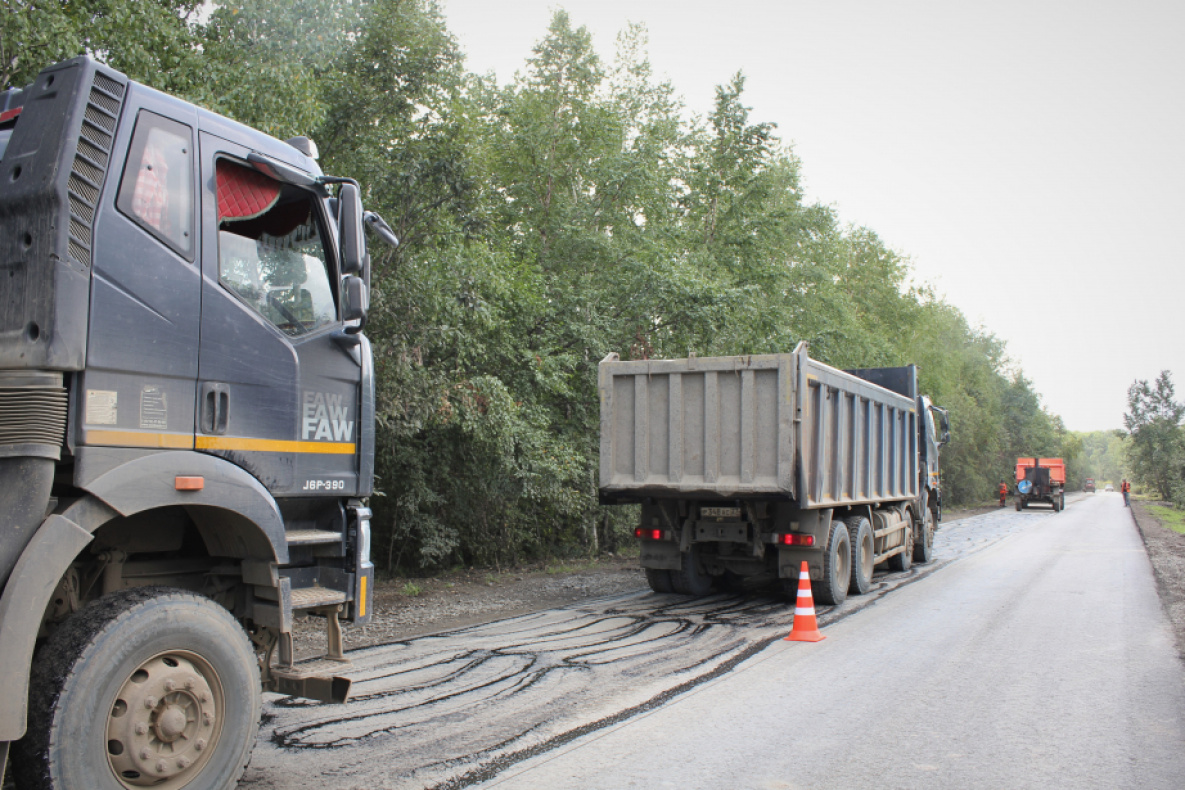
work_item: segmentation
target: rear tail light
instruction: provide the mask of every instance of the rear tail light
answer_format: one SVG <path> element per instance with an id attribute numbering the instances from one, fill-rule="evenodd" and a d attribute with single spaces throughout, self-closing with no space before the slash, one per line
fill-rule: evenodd
<path id="1" fill-rule="evenodd" d="M 667 538 L 667 534 L 664 530 L 642 528 L 640 527 L 635 529 L 635 537 L 644 540 L 662 540 Z"/>
<path id="2" fill-rule="evenodd" d="M 779 545 L 794 546 L 801 546 L 810 547 L 814 545 L 814 539 L 813 535 L 787 533 L 778 535 L 775 542 Z"/>

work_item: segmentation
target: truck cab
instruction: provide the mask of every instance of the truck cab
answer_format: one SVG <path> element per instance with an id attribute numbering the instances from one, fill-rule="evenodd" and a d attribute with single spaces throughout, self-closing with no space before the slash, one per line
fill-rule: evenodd
<path id="1" fill-rule="evenodd" d="M 323 175 L 309 139 L 280 140 L 145 86 L 85 56 L 48 67 L 27 88 L 0 93 L 0 442 L 0 692 L 0 761 L 18 740 L 16 766 L 30 786 L 81 787 L 97 772 L 104 786 L 183 785 L 200 777 L 212 787 L 234 786 L 255 736 L 261 688 L 340 703 L 349 694 L 339 621 L 367 622 L 372 595 L 367 498 L 373 489 L 374 393 L 372 351 L 364 333 L 370 272 L 363 227 L 394 241 L 381 218 L 363 211 L 356 181 Z M 316 613 L 326 620 L 327 655 L 321 664 L 298 664 L 291 648 L 294 615 Z M 81 740 L 68 754 L 50 747 L 71 732 Z"/>

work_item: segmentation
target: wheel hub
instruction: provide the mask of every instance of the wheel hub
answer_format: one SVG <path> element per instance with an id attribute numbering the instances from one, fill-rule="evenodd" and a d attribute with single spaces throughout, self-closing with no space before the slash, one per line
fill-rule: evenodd
<path id="1" fill-rule="evenodd" d="M 222 692 L 217 676 L 206 662 L 195 656 L 179 653 L 168 653 L 153 658 L 140 665 L 123 685 L 109 715 L 107 729 L 109 763 L 116 777 L 125 788 L 150 786 L 166 788 L 180 787 L 199 772 L 209 755 L 221 729 Z"/>

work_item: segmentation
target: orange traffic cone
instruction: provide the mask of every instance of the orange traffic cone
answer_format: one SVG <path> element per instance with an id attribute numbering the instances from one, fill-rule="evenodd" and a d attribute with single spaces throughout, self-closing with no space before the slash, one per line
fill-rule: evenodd
<path id="1" fill-rule="evenodd" d="M 802 561 L 794 620 L 791 633 L 782 641 L 794 641 L 817 642 L 826 638 L 818 629 L 814 607 L 807 561 Z"/>

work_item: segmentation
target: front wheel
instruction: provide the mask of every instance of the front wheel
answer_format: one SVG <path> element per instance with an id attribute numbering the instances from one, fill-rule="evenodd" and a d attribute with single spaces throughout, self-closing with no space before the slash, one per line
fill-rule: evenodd
<path id="1" fill-rule="evenodd" d="M 69 618 L 38 654 L 31 678 L 28 732 L 16 746 L 13 766 L 20 788 L 46 790 L 130 790 L 147 786 L 163 790 L 227 790 L 235 786 L 246 765 L 255 740 L 260 715 L 261 693 L 257 660 L 247 636 L 228 611 L 208 599 L 182 590 L 145 586 L 111 593 Z"/>

